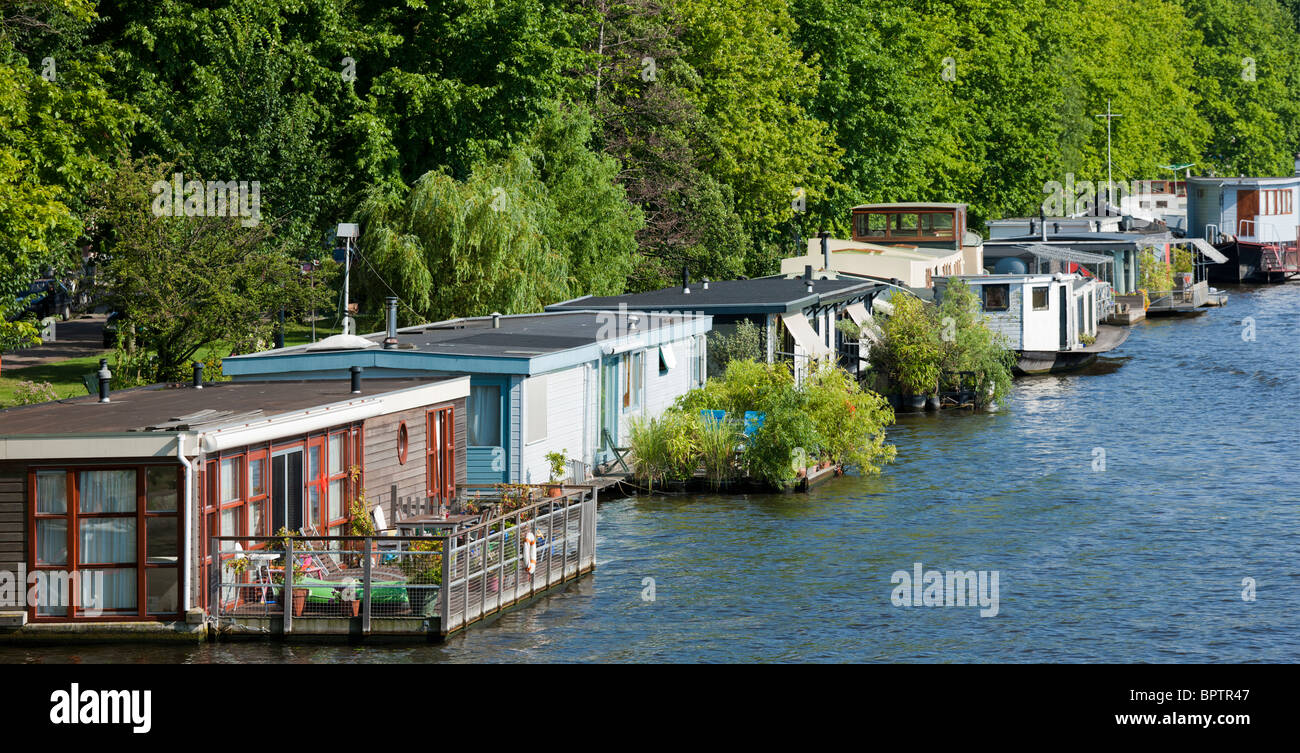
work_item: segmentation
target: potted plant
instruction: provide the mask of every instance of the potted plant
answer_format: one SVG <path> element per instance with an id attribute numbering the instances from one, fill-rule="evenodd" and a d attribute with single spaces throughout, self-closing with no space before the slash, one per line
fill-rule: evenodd
<path id="1" fill-rule="evenodd" d="M 567 459 L 566 454 L 568 449 L 558 452 L 548 452 L 545 457 L 550 466 L 550 478 L 549 482 L 551 485 L 548 489 L 548 496 L 555 498 L 563 496 L 563 481 Z"/>

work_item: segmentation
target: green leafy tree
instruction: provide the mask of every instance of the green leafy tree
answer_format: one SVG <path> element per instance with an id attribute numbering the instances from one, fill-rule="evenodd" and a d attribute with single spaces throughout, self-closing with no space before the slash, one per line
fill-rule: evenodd
<path id="1" fill-rule="evenodd" d="M 147 159 L 121 162 L 111 177 L 94 191 L 94 220 L 104 229 L 106 262 L 101 279 L 108 302 L 133 326 L 143 353 L 153 356 L 139 375 L 145 381 L 174 380 L 186 376 L 189 362 L 201 349 L 222 345 L 242 353 L 270 340 L 277 311 L 301 312 L 311 307 L 313 293 L 295 260 L 275 238 L 270 221 L 243 228 L 238 218 L 199 216 L 155 216 L 153 182 L 168 177 L 173 166 Z M 316 286 L 315 295 L 329 296 L 328 286 Z"/>

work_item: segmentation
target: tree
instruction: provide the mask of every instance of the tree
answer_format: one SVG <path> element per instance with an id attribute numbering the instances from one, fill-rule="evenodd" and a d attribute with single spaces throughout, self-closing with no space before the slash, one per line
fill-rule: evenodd
<path id="1" fill-rule="evenodd" d="M 463 182 L 444 172 L 429 172 L 409 188 L 374 188 L 362 206 L 362 250 L 381 278 L 369 290 L 381 296 L 390 284 L 419 315 L 437 320 L 459 316 L 531 312 L 572 295 L 617 293 L 622 291 L 630 268 L 640 216 L 614 181 L 617 163 L 586 148 L 591 122 L 584 112 L 555 110 L 529 141 L 513 149 L 503 160 L 479 163 Z"/>
<path id="2" fill-rule="evenodd" d="M 74 244 L 84 232 L 80 216 L 88 187 L 109 174 L 110 155 L 123 145 L 133 126 L 134 113 L 107 93 L 101 77 L 107 67 L 105 61 L 81 48 L 78 41 L 95 15 L 88 0 L 59 0 L 46 3 L 0 2 L 0 310 L 12 309 L 15 296 L 48 266 L 58 271 L 81 263 Z"/>
<path id="3" fill-rule="evenodd" d="M 184 379 L 189 361 L 202 349 L 221 344 L 231 346 L 235 352 L 252 350 L 270 340 L 277 312 L 282 308 L 294 313 L 307 310 L 313 303 L 312 295 L 329 296 L 328 284 L 309 288 L 297 262 L 273 234 L 273 223 L 264 221 L 251 228 L 242 226 L 239 218 L 206 216 L 156 216 L 154 182 L 168 179 L 175 166 L 150 159 L 120 161 L 111 178 L 94 190 L 94 220 L 104 229 L 106 260 L 101 278 L 106 299 L 134 329 L 140 342 L 155 358 L 142 376 L 145 381 Z"/>

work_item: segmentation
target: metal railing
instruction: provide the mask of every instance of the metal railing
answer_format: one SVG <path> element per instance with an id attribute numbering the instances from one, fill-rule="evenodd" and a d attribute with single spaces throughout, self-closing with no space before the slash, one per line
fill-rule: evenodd
<path id="1" fill-rule="evenodd" d="M 428 628 L 446 635 L 595 568 L 596 490 L 589 486 L 567 486 L 559 497 L 549 497 L 543 485 L 466 486 L 462 489 L 466 503 L 483 510 L 482 520 L 435 535 L 405 536 L 317 536 L 309 532 L 277 537 L 211 537 L 209 552 L 213 555 L 207 569 L 207 601 L 209 613 L 220 620 L 280 618 L 285 634 L 295 632 L 294 620 L 313 620 L 296 631 L 302 633 L 351 633 L 358 625 L 362 634 L 370 633 L 373 619 L 412 620 L 412 631 L 427 620 L 438 620 Z"/>
<path id="2" fill-rule="evenodd" d="M 458 630 L 561 583 L 571 580 L 593 569 L 595 564 L 596 492 L 590 487 L 578 487 L 579 494 L 567 490 L 563 497 L 541 499 L 507 511 L 483 523 L 451 533 L 447 538 L 447 556 L 443 559 L 441 629 L 446 633 Z"/>

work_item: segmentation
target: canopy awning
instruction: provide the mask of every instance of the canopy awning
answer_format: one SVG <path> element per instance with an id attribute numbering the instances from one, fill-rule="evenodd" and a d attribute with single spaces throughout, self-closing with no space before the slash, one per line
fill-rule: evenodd
<path id="1" fill-rule="evenodd" d="M 666 371 L 676 368 L 676 359 L 671 344 L 665 343 L 660 346 L 659 350 L 660 354 L 661 368 Z"/>
<path id="2" fill-rule="evenodd" d="M 831 351 L 815 331 L 802 313 L 786 313 L 779 316 L 797 344 L 808 354 L 814 358 L 822 358 Z"/>
<path id="3" fill-rule="evenodd" d="M 875 322 L 863 303 L 857 302 L 846 307 L 846 312 L 860 329 L 859 340 L 866 340 L 874 344 L 880 342 L 880 338 L 876 331 Z"/>
<path id="4" fill-rule="evenodd" d="M 1048 259 L 1081 264 L 1109 264 L 1114 262 L 1111 257 L 1095 253 L 1037 243 L 1032 243 L 1025 246 L 1025 250 L 1036 257 L 1043 259 Z"/>
<path id="5" fill-rule="evenodd" d="M 1195 248 L 1204 256 L 1209 259 L 1214 263 L 1222 264 L 1227 262 L 1228 258 L 1207 241 L 1200 238 L 1188 239 Z"/>

